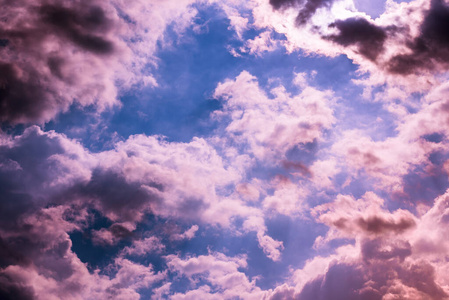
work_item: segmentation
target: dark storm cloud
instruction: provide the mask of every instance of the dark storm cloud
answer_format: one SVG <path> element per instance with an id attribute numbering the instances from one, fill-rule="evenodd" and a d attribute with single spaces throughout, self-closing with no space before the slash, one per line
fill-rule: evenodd
<path id="1" fill-rule="evenodd" d="M 132 237 L 133 234 L 132 231 L 131 231 L 125 227 L 119 224 L 114 224 L 109 227 L 109 231 L 116 237 L 122 239 Z"/>
<path id="2" fill-rule="evenodd" d="M 7 300 L 31 300 L 35 298 L 32 290 L 28 287 L 20 284 L 16 282 L 9 276 L 4 274 L 0 274 L 0 299 Z"/>
<path id="3" fill-rule="evenodd" d="M 43 5 L 39 10 L 43 23 L 49 25 L 55 29 L 55 33 L 68 39 L 85 50 L 101 54 L 111 53 L 113 50 L 113 43 L 102 37 L 94 34 L 91 32 L 105 33 L 109 30 L 113 23 L 106 17 L 102 8 L 96 6 L 88 7 L 90 6 L 84 7 L 68 8 L 55 5 Z"/>
<path id="4" fill-rule="evenodd" d="M 301 1 L 299 0 L 270 0 L 269 2 L 271 6 L 275 9 L 280 9 L 286 7 L 290 7 L 296 5 L 297 3 L 301 3 Z"/>
<path id="5" fill-rule="evenodd" d="M 386 30 L 369 22 L 365 19 L 361 18 L 348 18 L 350 19 L 340 20 L 331 25 L 339 30 L 339 34 L 326 37 L 329 39 L 343 46 L 357 45 L 359 53 L 369 59 L 374 61 L 383 50 L 384 48 L 384 43 L 387 37 Z"/>
<path id="6" fill-rule="evenodd" d="M 0 122 L 13 123 L 39 123 L 49 120 L 59 112 L 67 109 L 73 101 L 83 102 L 76 97 L 82 97 L 87 87 L 83 86 L 74 74 L 75 70 L 79 68 L 84 70 L 83 75 L 87 78 L 92 77 L 91 83 L 98 83 L 98 90 L 104 89 L 102 80 L 93 76 L 89 59 L 96 57 L 105 61 L 100 64 L 107 64 L 107 59 L 105 55 L 114 55 L 115 43 L 110 37 L 110 33 L 116 25 L 106 14 L 104 9 L 93 1 L 44 1 L 44 3 L 33 1 L 1 1 L 2 12 L 0 20 Z M 70 95 L 67 90 L 78 86 L 79 90 Z"/>
<path id="7" fill-rule="evenodd" d="M 40 84 L 40 75 L 37 70 L 29 69 L 25 71 L 29 77 L 25 78 L 18 75 L 25 70 L 19 68 L 13 63 L 2 63 L 0 60 L 0 121 L 5 122 L 22 120 L 27 119 L 32 120 L 36 120 L 47 110 L 51 109 L 56 104 L 50 99 L 54 99 L 54 95 Z"/>
<path id="8" fill-rule="evenodd" d="M 24 255 L 20 249 L 24 245 L 19 243 L 21 241 L 14 241 L 14 239 L 2 239 L 0 236 L 0 268 L 4 268 L 10 265 L 26 265 L 30 263 L 29 258 Z"/>
<path id="9" fill-rule="evenodd" d="M 419 70 L 431 70 L 437 68 L 441 63 L 443 68 L 446 68 L 449 61 L 449 7 L 441 0 L 432 0 L 430 9 L 426 15 L 420 29 L 420 35 L 409 43 L 410 54 L 403 54 L 394 56 L 388 63 L 388 70 L 393 73 L 407 75 Z"/>
<path id="10" fill-rule="evenodd" d="M 24 134 L 8 142 L 3 140 L 0 147 L 0 266 L 0 299 L 22 299 L 32 299 L 25 297 L 31 295 L 26 288 L 19 285 L 20 280 L 9 280 L 3 272 L 9 265 L 22 266 L 36 266 L 45 269 L 51 269 L 51 273 L 60 278 L 66 277 L 70 275 L 71 270 L 67 263 L 59 263 L 70 249 L 70 242 L 66 240 L 56 240 L 51 231 L 55 228 L 59 228 L 64 222 L 53 214 L 43 213 L 51 203 L 51 198 L 65 187 L 56 185 L 57 179 L 64 171 L 57 166 L 57 162 L 51 159 L 56 155 L 65 155 L 61 139 L 58 135 L 44 134 L 35 126 L 26 130 Z M 17 293 L 19 289 L 23 294 Z"/>
<path id="11" fill-rule="evenodd" d="M 141 214 L 146 211 L 145 205 L 155 199 L 138 184 L 128 183 L 120 173 L 96 168 L 92 171 L 88 167 L 80 165 L 81 156 L 90 155 L 79 145 L 62 135 L 52 132 L 42 132 L 36 125 L 25 130 L 22 135 L 12 138 L 4 135 L 0 136 L 0 299 L 33 299 L 36 292 L 32 277 L 41 276 L 55 281 L 63 292 L 77 293 L 81 291 L 83 283 L 76 283 L 78 276 L 90 275 L 71 250 L 72 243 L 69 236 L 70 231 L 89 230 L 90 221 L 89 210 L 94 206 L 101 215 L 122 221 L 137 222 Z M 133 238 L 132 230 L 120 224 L 113 224 L 107 230 L 117 239 Z M 79 177 L 77 171 L 88 175 Z M 28 278 L 24 273 L 31 273 Z M 156 184 L 154 188 L 162 188 Z"/>
<path id="12" fill-rule="evenodd" d="M 298 13 L 296 20 L 298 26 L 306 24 L 309 19 L 314 15 L 319 8 L 325 7 L 329 7 L 335 0 L 270 0 L 270 5 L 276 10 L 284 8 L 293 7 L 297 7 L 297 6 L 301 7 Z"/>

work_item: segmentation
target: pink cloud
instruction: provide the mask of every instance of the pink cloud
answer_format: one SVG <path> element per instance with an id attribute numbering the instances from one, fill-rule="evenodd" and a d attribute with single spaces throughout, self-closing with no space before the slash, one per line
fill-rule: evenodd
<path id="1" fill-rule="evenodd" d="M 332 254 L 326 257 L 317 256 L 307 261 L 304 268 L 294 271 L 291 281 L 297 297 L 304 299 L 314 299 L 321 297 L 328 297 L 356 299 L 446 299 L 448 295 L 447 284 L 449 279 L 447 275 L 448 265 L 442 254 L 446 253 L 445 236 L 446 211 L 448 206 L 447 193 L 435 199 L 434 206 L 419 218 L 406 211 L 398 210 L 391 212 L 382 207 L 383 200 L 372 194 L 366 194 L 362 199 L 356 200 L 350 197 L 339 196 L 334 202 L 316 207 L 314 212 L 319 220 L 329 226 L 330 230 L 326 239 L 343 237 L 356 239 L 356 244 L 341 246 Z M 332 284 L 338 279 L 339 285 Z"/>
<path id="2" fill-rule="evenodd" d="M 184 232 L 180 234 L 175 234 L 171 236 L 171 239 L 174 240 L 189 240 L 195 237 L 195 235 L 199 228 L 198 225 L 192 225 L 189 229 Z"/>
<path id="3" fill-rule="evenodd" d="M 432 74 L 444 72 L 448 63 L 448 57 L 445 50 L 446 40 L 443 33 L 449 10 L 445 1 L 414 0 L 405 2 L 387 1 L 384 13 L 374 20 L 364 12 L 358 10 L 353 1 L 274 1 L 258 0 L 251 3 L 250 8 L 255 19 L 247 28 L 256 28 L 265 32 L 256 39 L 248 41 L 252 53 L 258 55 L 263 51 L 271 51 L 275 49 L 273 45 L 280 43 L 289 53 L 298 50 L 311 54 L 318 54 L 334 57 L 342 53 L 359 65 L 359 72 L 368 74 L 368 79 L 357 81 L 367 87 L 386 85 L 387 89 L 399 87 L 408 93 L 428 91 L 436 81 Z M 271 40 L 272 31 L 285 36 L 285 40 Z M 421 80 L 425 75 L 429 80 Z"/>
<path id="4" fill-rule="evenodd" d="M 279 261 L 281 258 L 281 251 L 284 249 L 283 242 L 274 239 L 266 234 L 267 229 L 263 218 L 259 216 L 250 216 L 243 222 L 243 229 L 247 232 L 253 231 L 257 233 L 257 238 L 259 245 L 263 251 L 271 260 L 275 261 Z"/>
<path id="5" fill-rule="evenodd" d="M 334 202 L 323 204 L 313 208 L 312 213 L 318 220 L 331 228 L 329 233 L 327 239 L 344 237 L 353 238 L 362 238 L 367 237 L 371 238 L 380 236 L 399 235 L 416 227 L 416 218 L 408 211 L 399 209 L 392 213 L 385 209 L 383 200 L 373 193 L 367 192 L 362 198 L 357 200 L 350 196 L 338 195 Z"/>
<path id="6" fill-rule="evenodd" d="M 224 103 L 223 110 L 215 113 L 216 118 L 230 121 L 225 129 L 226 139 L 235 144 L 245 146 L 251 154 L 260 161 L 275 162 L 281 158 L 285 158 L 285 153 L 296 145 L 309 143 L 321 138 L 324 130 L 330 128 L 334 122 L 333 112 L 330 106 L 331 91 L 320 91 L 309 86 L 304 87 L 301 93 L 295 96 L 290 96 L 282 86 L 275 88 L 271 91 L 275 98 L 270 98 L 260 87 L 255 77 L 244 71 L 234 80 L 228 80 L 218 85 L 215 91 L 215 97 L 221 98 Z"/>
<path id="7" fill-rule="evenodd" d="M 247 266 L 246 257 L 229 257 L 221 253 L 210 253 L 212 254 L 182 259 L 174 255 L 170 255 L 166 257 L 168 265 L 171 271 L 185 276 L 194 282 L 194 276 L 200 276 L 208 282 L 208 285 L 202 285 L 183 294 L 178 293 L 172 296 L 176 299 L 191 299 L 200 295 L 206 299 L 215 299 L 220 298 L 225 299 L 229 299 L 237 297 L 243 297 L 246 299 L 257 299 L 263 296 L 264 292 L 257 287 L 254 280 L 250 281 L 244 273 L 238 270 Z"/>

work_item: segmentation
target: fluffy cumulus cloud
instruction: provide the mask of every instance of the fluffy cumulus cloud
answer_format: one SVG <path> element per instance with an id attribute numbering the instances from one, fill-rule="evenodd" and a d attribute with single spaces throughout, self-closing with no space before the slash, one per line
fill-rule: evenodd
<path id="1" fill-rule="evenodd" d="M 139 222 L 145 213 L 152 213 L 163 216 L 173 216 L 183 219 L 196 219 L 201 216 L 210 222 L 227 223 L 226 216 L 214 218 L 214 209 L 219 210 L 221 196 L 216 193 L 218 189 L 238 181 L 242 175 L 231 166 L 226 166 L 215 150 L 204 139 L 196 139 L 189 143 L 169 143 L 157 137 L 138 135 L 116 145 L 114 150 L 97 153 L 91 153 L 76 142 L 54 132 L 44 132 L 35 126 L 27 129 L 23 134 L 12 139 L 6 136 L 2 140 L 2 187 L 5 197 L 12 200 L 13 205 L 8 202 L 3 202 L 5 219 L 9 216 L 13 218 L 37 207 L 44 207 L 50 203 L 62 204 L 67 203 L 82 205 L 88 203 L 103 213 L 111 220 L 119 223 L 108 230 L 112 233 L 133 230 L 131 223 Z M 198 227 L 193 228 L 184 234 L 186 238 L 193 236 Z M 30 148 L 40 149 L 39 155 L 29 155 Z"/>
<path id="2" fill-rule="evenodd" d="M 0 299 L 385 299 L 449 299 L 448 229 L 449 201 L 449 108 L 447 83 L 449 4 L 446 0 L 376 1 L 377 10 L 363 1 L 341 0 L 277 0 L 63 1 L 0 1 L 0 248 Z M 105 127 L 93 137 L 79 130 L 81 125 Z"/>
<path id="3" fill-rule="evenodd" d="M 295 146 L 311 143 L 321 138 L 326 129 L 330 129 L 334 121 L 333 112 L 330 106 L 330 99 L 332 95 L 330 91 L 320 91 L 304 83 L 301 92 L 295 96 L 290 95 L 283 86 L 276 87 L 269 92 L 275 97 L 269 97 L 259 86 L 254 76 L 244 71 L 234 80 L 228 80 L 219 84 L 215 91 L 214 96 L 224 101 L 224 109 L 215 113 L 215 117 L 220 119 L 227 118 L 229 122 L 225 129 L 227 142 L 244 148 L 250 155 L 258 160 L 262 161 L 279 163 L 279 159 L 285 158 L 286 152 Z M 286 165 L 295 168 L 294 164 L 286 161 Z"/>
<path id="4" fill-rule="evenodd" d="M 246 257 L 228 257 L 220 253 L 216 253 L 205 256 L 192 257 L 185 259 L 172 255 L 166 257 L 168 265 L 171 271 L 176 272 L 180 276 L 184 276 L 190 280 L 200 277 L 208 284 L 200 285 L 197 289 L 193 289 L 184 294 L 177 293 L 173 295 L 173 299 L 193 299 L 200 295 L 204 295 L 205 299 L 213 299 L 224 298 L 228 299 L 237 297 L 254 298 L 260 297 L 264 294 L 259 288 L 255 286 L 255 281 L 249 281 L 245 274 L 238 269 L 247 267 Z"/>

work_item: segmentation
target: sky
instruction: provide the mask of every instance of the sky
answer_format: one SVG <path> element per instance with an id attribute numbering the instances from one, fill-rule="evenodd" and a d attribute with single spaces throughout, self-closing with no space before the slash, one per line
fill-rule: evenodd
<path id="1" fill-rule="evenodd" d="M 91 0 L 0 0 L 0 221 L 0 299 L 261 299 L 340 300 L 449 299 L 449 98 L 449 0 Z"/>

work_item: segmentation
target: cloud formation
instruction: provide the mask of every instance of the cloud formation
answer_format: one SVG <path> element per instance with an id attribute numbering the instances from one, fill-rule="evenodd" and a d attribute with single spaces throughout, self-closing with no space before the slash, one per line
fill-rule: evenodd
<path id="1" fill-rule="evenodd" d="M 449 201 L 448 102 L 446 34 L 449 12 L 446 1 L 421 0 L 399 3 L 387 1 L 385 12 L 375 19 L 356 9 L 352 1 L 313 0 L 145 1 L 20 1 L 0 2 L 5 9 L 0 13 L 0 134 L 0 298 L 10 299 L 162 299 L 449 299 L 449 275 L 447 231 Z M 162 121 L 181 128 L 194 119 L 205 126 L 184 139 L 160 136 L 156 127 L 122 130 L 127 120 L 145 114 L 138 105 L 153 99 L 119 99 L 122 92 L 145 83 L 157 87 L 156 77 L 168 76 L 164 72 L 181 72 L 174 82 L 151 93 L 163 105 L 176 89 L 186 83 L 184 76 L 192 76 L 193 94 L 182 95 L 181 100 L 191 102 L 199 109 L 181 121 L 168 118 Z M 83 114 L 86 109 L 102 112 L 110 107 L 133 104 L 137 112 L 117 114 L 107 130 L 118 139 L 103 148 L 89 147 L 83 138 L 72 140 L 74 128 L 45 123 L 75 105 Z M 203 57 L 202 47 L 224 47 L 213 57 Z M 204 71 L 209 62 L 230 68 Z M 335 57 L 344 54 L 350 59 L 325 60 L 321 55 Z M 175 66 L 157 71 L 158 64 Z M 225 29 L 232 31 L 222 36 L 216 32 Z M 312 70 L 314 61 L 324 62 Z M 351 62 L 360 67 L 356 73 Z"/>
<path id="2" fill-rule="evenodd" d="M 73 103 L 82 107 L 93 106 L 100 112 L 108 108 L 121 105 L 118 99 L 119 92 L 136 84 L 145 85 L 157 85 L 153 76 L 144 69 L 152 63 L 157 41 L 161 39 L 167 26 L 173 22 L 182 23 L 184 19 L 192 17 L 187 8 L 191 1 L 178 2 L 168 1 L 161 5 L 152 2 L 134 1 L 127 3 L 120 1 L 46 1 L 39 3 L 24 0 L 15 2 L 1 1 L 3 9 L 0 20 L 1 57 L 0 64 L 0 121 L 4 123 L 45 123 L 61 112 L 66 112 Z M 152 24 L 143 22 L 150 10 L 153 17 Z"/>

